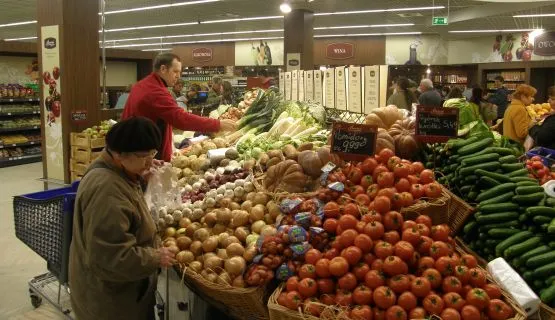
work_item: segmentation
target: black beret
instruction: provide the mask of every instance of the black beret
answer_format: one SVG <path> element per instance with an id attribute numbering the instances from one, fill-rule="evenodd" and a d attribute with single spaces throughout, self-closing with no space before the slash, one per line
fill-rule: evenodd
<path id="1" fill-rule="evenodd" d="M 108 149 L 119 153 L 126 152 L 137 152 L 153 150 L 159 150 L 161 146 L 162 138 L 160 131 L 154 122 L 147 118 L 141 117 L 133 117 L 117 123 L 109 130 L 106 136 L 106 144 Z"/>

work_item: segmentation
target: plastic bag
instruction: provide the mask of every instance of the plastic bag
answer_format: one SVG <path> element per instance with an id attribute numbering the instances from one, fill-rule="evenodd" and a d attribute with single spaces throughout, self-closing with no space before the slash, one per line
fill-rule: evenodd
<path id="1" fill-rule="evenodd" d="M 178 178 L 170 163 L 165 163 L 163 166 L 151 169 L 151 174 L 145 194 L 145 200 L 150 210 L 153 214 L 153 218 L 158 222 L 158 208 L 164 207 L 171 208 L 177 208 L 182 204 L 182 200 L 178 185 Z"/>

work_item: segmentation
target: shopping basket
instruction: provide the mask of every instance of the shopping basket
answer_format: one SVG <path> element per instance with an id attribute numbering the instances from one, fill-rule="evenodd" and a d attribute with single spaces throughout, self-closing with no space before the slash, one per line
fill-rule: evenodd
<path id="1" fill-rule="evenodd" d="M 60 284 L 67 284 L 68 278 L 68 271 L 69 249 L 72 235 L 73 211 L 77 188 L 80 182 L 76 181 L 68 187 L 15 196 L 13 200 L 13 208 L 16 237 L 24 243 L 40 256 L 46 260 L 48 270 L 59 279 Z"/>

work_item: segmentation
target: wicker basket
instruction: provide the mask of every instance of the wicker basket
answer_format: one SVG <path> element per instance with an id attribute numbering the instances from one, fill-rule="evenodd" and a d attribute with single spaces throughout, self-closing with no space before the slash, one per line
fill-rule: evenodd
<path id="1" fill-rule="evenodd" d="M 555 309 L 554 309 L 547 305 L 543 303 L 540 304 L 539 313 L 539 320 L 548 320 L 555 319 Z"/>
<path id="2" fill-rule="evenodd" d="M 231 317 L 235 319 L 262 320 L 269 319 L 268 311 L 266 305 L 267 299 L 276 286 L 271 283 L 267 285 L 259 287 L 243 288 L 227 287 L 207 281 L 199 274 L 189 268 L 185 268 L 177 271 L 183 274 L 183 281 L 187 287 L 206 301 Z"/>
<path id="3" fill-rule="evenodd" d="M 429 201 L 425 201 L 402 209 L 401 212 L 405 219 L 413 220 L 420 215 L 426 215 L 430 216 L 434 225 L 443 224 L 449 224 L 449 214 L 450 210 L 451 196 L 447 189 L 442 187 L 442 194 L 439 198 L 433 199 Z"/>
<path id="4" fill-rule="evenodd" d="M 474 207 L 473 207 L 444 187 L 445 192 L 450 195 L 451 200 L 449 208 L 448 219 L 448 224 L 451 229 L 452 236 L 458 234 L 460 230 L 464 225 L 466 221 L 474 212 Z"/>

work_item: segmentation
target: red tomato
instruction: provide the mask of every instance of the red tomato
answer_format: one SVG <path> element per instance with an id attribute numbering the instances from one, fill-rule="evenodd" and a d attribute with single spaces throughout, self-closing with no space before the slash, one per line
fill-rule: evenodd
<path id="1" fill-rule="evenodd" d="M 431 227 L 431 236 L 434 241 L 439 241 L 448 242 L 449 238 L 450 229 L 447 225 L 443 224 L 439 225 L 436 225 Z"/>
<path id="2" fill-rule="evenodd" d="M 407 292 L 403 292 L 399 297 L 397 302 L 399 306 L 401 306 L 404 310 L 408 312 L 416 308 L 417 304 L 417 298 L 412 292 L 408 291 Z"/>
<path id="3" fill-rule="evenodd" d="M 306 298 L 315 296 L 318 292 L 318 288 L 317 284 L 315 280 L 310 278 L 304 278 L 299 282 L 298 286 L 298 290 L 301 295 Z"/>
<path id="4" fill-rule="evenodd" d="M 402 307 L 398 305 L 394 305 L 394 306 L 389 307 L 386 312 L 386 317 L 387 319 L 398 320 L 406 320 L 407 318 L 407 313 Z"/>
<path id="5" fill-rule="evenodd" d="M 382 188 L 384 189 L 380 189 L 377 194 L 377 197 L 382 196 L 384 196 L 390 199 L 391 200 L 396 193 L 396 192 L 395 188 Z"/>
<path id="6" fill-rule="evenodd" d="M 409 318 L 412 319 L 425 319 L 427 315 L 426 311 L 422 308 L 421 307 L 417 307 L 417 308 L 412 309 L 409 314 Z"/>
<path id="7" fill-rule="evenodd" d="M 374 221 L 380 222 L 381 223 L 383 219 L 381 214 L 374 210 L 370 210 L 369 212 L 362 217 L 362 221 L 364 221 L 367 223 Z"/>
<path id="8" fill-rule="evenodd" d="M 344 249 L 344 246 L 341 241 L 341 236 L 338 236 L 332 241 L 331 246 L 332 249 L 340 250 Z"/>
<path id="9" fill-rule="evenodd" d="M 382 272 L 383 272 L 383 267 L 384 261 L 381 259 L 375 259 L 372 263 L 370 267 L 372 270 L 376 270 Z"/>
<path id="10" fill-rule="evenodd" d="M 471 286 L 467 284 L 468 285 L 464 285 L 462 290 L 461 295 L 462 297 L 466 297 L 466 296 L 468 293 L 469 292 L 473 289 L 472 286 Z"/>
<path id="11" fill-rule="evenodd" d="M 348 247 L 354 244 L 354 241 L 358 233 L 356 230 L 352 229 L 347 229 L 349 230 L 346 230 L 341 233 L 339 241 L 343 247 Z"/>
<path id="12" fill-rule="evenodd" d="M 374 158 L 370 157 L 368 158 L 366 158 L 361 164 L 361 168 L 364 174 L 372 174 L 375 168 L 376 168 L 378 164 L 376 160 Z"/>
<path id="13" fill-rule="evenodd" d="M 410 228 L 416 227 L 417 223 L 415 221 L 411 220 L 405 220 L 403 224 L 402 229 L 403 231 Z"/>
<path id="14" fill-rule="evenodd" d="M 474 288 L 468 292 L 466 296 L 466 299 L 467 303 L 476 307 L 480 310 L 482 310 L 486 308 L 490 302 L 490 299 L 486 292 L 482 289 L 478 288 Z"/>
<path id="15" fill-rule="evenodd" d="M 399 179 L 408 177 L 409 173 L 409 166 L 401 163 L 399 164 L 398 164 L 394 167 L 393 171 L 395 178 Z"/>
<path id="16" fill-rule="evenodd" d="M 431 198 L 437 198 L 441 195 L 442 191 L 441 186 L 440 184 L 436 182 L 432 182 L 432 183 L 427 184 L 424 186 L 424 190 L 426 197 Z"/>
<path id="17" fill-rule="evenodd" d="M 426 236 L 421 236 L 419 244 L 417 245 L 417 249 L 420 254 L 424 255 L 428 255 L 430 251 L 431 246 L 433 242 L 434 241 L 430 238 Z"/>
<path id="18" fill-rule="evenodd" d="M 364 282 L 366 286 L 372 289 L 375 289 L 385 284 L 385 276 L 380 271 L 374 270 L 370 270 L 365 276 Z"/>
<path id="19" fill-rule="evenodd" d="M 388 211 L 384 216 L 384 226 L 386 230 L 394 230 L 401 231 L 404 220 L 402 214 L 396 211 Z"/>
<path id="20" fill-rule="evenodd" d="M 422 236 L 424 236 L 428 237 L 430 234 L 430 229 L 427 225 L 420 223 L 419 222 L 416 226 L 417 229 Z"/>
<path id="21" fill-rule="evenodd" d="M 410 243 L 414 246 L 418 246 L 418 245 L 421 241 L 421 235 L 417 228 L 411 228 L 403 231 L 401 239 Z"/>
<path id="22" fill-rule="evenodd" d="M 448 308 L 452 308 L 458 310 L 456 311 L 460 311 L 462 308 L 466 303 L 466 302 L 459 293 L 453 292 L 449 292 L 444 295 L 443 298 L 445 305 Z"/>
<path id="23" fill-rule="evenodd" d="M 353 293 L 353 302 L 359 305 L 368 305 L 372 303 L 372 290 L 366 286 L 361 284 L 357 287 L 356 288 Z"/>
<path id="24" fill-rule="evenodd" d="M 320 303 L 320 302 L 317 298 L 313 297 L 305 299 L 304 304 L 304 310 L 310 314 L 316 317 L 319 317 L 324 308 Z"/>
<path id="25" fill-rule="evenodd" d="M 418 273 L 421 274 L 426 270 L 429 269 L 433 268 L 435 264 L 435 260 L 432 258 L 428 256 L 424 256 L 420 258 L 418 264 Z"/>
<path id="26" fill-rule="evenodd" d="M 383 148 L 378 154 L 376 158 L 380 163 L 385 164 L 387 163 L 390 158 L 394 156 L 394 152 L 390 149 L 386 148 Z"/>
<path id="27" fill-rule="evenodd" d="M 385 309 L 386 309 L 394 305 L 396 301 L 396 296 L 394 292 L 389 288 L 384 286 L 380 286 L 373 291 L 373 298 L 374 304 L 380 308 Z"/>
<path id="28" fill-rule="evenodd" d="M 362 252 L 366 253 L 371 251 L 373 246 L 373 242 L 370 236 L 366 234 L 361 233 L 355 237 L 354 244 L 354 245 L 362 250 Z M 364 227 L 365 227 L 367 225 L 365 223 Z M 364 232 L 364 228 L 363 229 L 362 233 Z"/>
<path id="29" fill-rule="evenodd" d="M 343 208 L 343 215 L 342 217 L 348 215 L 356 217 L 354 218 L 359 218 L 360 216 L 360 210 L 357 204 L 353 203 L 348 203 L 350 204 L 346 204 Z M 340 226 L 341 224 L 341 218 L 340 219 Z M 365 195 L 364 195 L 364 196 L 368 197 Z"/>
<path id="30" fill-rule="evenodd" d="M 425 192 L 425 191 L 424 187 L 420 184 L 416 183 L 411 185 L 409 190 L 412 195 L 414 199 L 419 199 L 424 196 Z"/>
<path id="31" fill-rule="evenodd" d="M 376 258 L 374 254 L 370 252 L 368 253 L 366 253 L 363 257 L 363 262 L 367 264 L 367 265 L 371 265 L 375 260 Z"/>
<path id="32" fill-rule="evenodd" d="M 335 298 L 336 298 L 335 294 L 322 294 L 319 300 L 323 303 L 327 305 L 335 305 Z"/>
<path id="33" fill-rule="evenodd" d="M 406 192 L 411 190 L 411 185 L 408 179 L 404 178 L 400 178 L 395 184 L 395 187 L 398 192 Z"/>
<path id="34" fill-rule="evenodd" d="M 297 291 L 298 289 L 299 278 L 297 276 L 293 276 L 289 278 L 286 283 L 286 289 L 288 292 L 291 291 Z"/>
<path id="35" fill-rule="evenodd" d="M 444 303 L 440 296 L 436 294 L 429 294 L 424 298 L 423 302 L 423 306 L 425 310 L 431 314 L 441 314 L 444 308 Z"/>
<path id="36" fill-rule="evenodd" d="M 498 299 L 492 299 L 489 304 L 487 308 L 487 312 L 488 316 L 491 320 L 505 320 L 511 317 L 513 317 L 514 313 L 512 308 L 504 302 Z"/>
<path id="37" fill-rule="evenodd" d="M 334 258 L 335 257 L 339 256 L 340 252 L 338 249 L 334 248 L 327 249 L 323 256 L 325 258 L 330 260 Z"/>
<path id="38" fill-rule="evenodd" d="M 469 268 L 466 266 L 462 265 L 458 265 L 455 269 L 455 276 L 460 280 L 463 285 L 467 284 L 469 282 L 470 278 Z"/>
<path id="39" fill-rule="evenodd" d="M 459 279 L 453 276 L 449 276 L 443 279 L 443 281 L 442 288 L 444 293 L 454 292 L 459 293 L 462 291 L 463 286 Z"/>
<path id="40" fill-rule="evenodd" d="M 329 269 L 330 260 L 329 260 L 326 258 L 320 258 L 315 264 L 316 272 L 317 276 L 321 278 L 325 278 L 331 276 Z"/>
<path id="41" fill-rule="evenodd" d="M 324 221 L 323 228 L 325 231 L 331 234 L 335 234 L 336 230 L 339 225 L 339 224 L 337 220 L 332 218 L 329 218 Z"/>
<path id="42" fill-rule="evenodd" d="M 445 242 L 439 241 L 434 241 L 430 249 L 430 256 L 436 260 L 443 256 L 448 256 L 450 252 L 450 248 L 449 247 Z"/>
<path id="43" fill-rule="evenodd" d="M 470 283 L 472 286 L 480 288 L 486 285 L 487 281 L 485 273 L 482 269 L 477 268 L 473 268 L 469 270 L 470 278 Z"/>
<path id="44" fill-rule="evenodd" d="M 380 189 L 378 185 L 376 184 L 372 184 L 367 188 L 366 193 L 370 198 L 372 200 L 374 200 L 378 193 Z"/>
<path id="45" fill-rule="evenodd" d="M 355 198 L 357 195 L 365 193 L 366 189 L 359 185 L 353 185 L 349 187 L 348 187 L 347 191 L 352 198 Z"/>
<path id="46" fill-rule="evenodd" d="M 481 314 L 479 309 L 474 306 L 470 305 L 465 305 L 461 310 L 461 315 L 463 320 L 481 320 Z"/>
<path id="47" fill-rule="evenodd" d="M 316 280 L 319 291 L 322 294 L 326 294 L 331 293 L 335 291 L 335 284 L 333 280 L 329 278 L 323 278 Z"/>
<path id="48" fill-rule="evenodd" d="M 372 320 L 372 316 L 373 314 L 371 308 L 367 305 L 357 305 L 351 310 L 350 315 L 350 319 L 355 320 Z"/>
<path id="49" fill-rule="evenodd" d="M 405 202 L 405 201 L 400 193 L 396 193 L 392 196 L 394 197 L 391 199 L 392 204 L 392 208 L 396 210 L 399 210 L 404 206 Z"/>
<path id="50" fill-rule="evenodd" d="M 417 277 L 412 281 L 411 286 L 411 292 L 417 297 L 422 298 L 426 296 L 430 293 L 431 289 L 431 284 L 429 280 L 425 277 Z"/>
<path id="51" fill-rule="evenodd" d="M 374 249 L 374 253 L 378 259 L 384 259 L 388 257 L 393 255 L 394 251 L 394 247 L 389 243 L 384 241 L 380 241 L 375 244 Z"/>
<path id="52" fill-rule="evenodd" d="M 411 170 L 413 174 L 420 174 L 424 169 L 424 164 L 423 166 L 422 162 L 413 162 L 411 165 Z"/>
<path id="53" fill-rule="evenodd" d="M 416 175 L 412 174 L 407 177 L 407 178 L 411 184 L 412 185 L 421 183 L 420 182 L 420 180 Z"/>
<path id="54" fill-rule="evenodd" d="M 356 231 L 360 234 L 364 232 L 364 227 L 365 227 L 367 223 L 363 221 L 359 221 L 358 223 L 357 221 L 357 224 L 355 228 Z"/>
<path id="55" fill-rule="evenodd" d="M 365 206 L 369 205 L 371 201 L 370 197 L 365 193 L 361 193 L 363 194 L 357 194 L 355 197 L 355 201 L 358 205 Z M 360 216 L 360 212 L 361 210 L 359 208 L 357 217 Z"/>
<path id="56" fill-rule="evenodd" d="M 354 274 L 358 281 L 364 281 L 364 279 L 366 275 L 370 270 L 370 266 L 367 264 L 363 262 L 359 262 L 352 270 L 353 274 Z"/>
<path id="57" fill-rule="evenodd" d="M 338 283 L 338 288 L 343 289 L 351 291 L 356 287 L 357 283 L 357 279 L 353 273 L 349 272 L 339 278 Z"/>
<path id="58" fill-rule="evenodd" d="M 433 171 L 429 169 L 425 169 L 420 172 L 420 183 L 425 185 L 426 184 L 432 183 L 435 179 L 435 177 Z"/>
<path id="59" fill-rule="evenodd" d="M 432 288 L 436 289 L 440 287 L 442 283 L 442 277 L 438 270 L 432 268 L 428 268 L 430 269 L 426 269 L 422 274 L 422 277 L 425 277 L 430 283 Z"/>
<path id="60" fill-rule="evenodd" d="M 355 229 L 357 224 L 358 220 L 355 216 L 351 215 L 343 215 L 339 218 L 338 222 L 340 227 L 344 230 L 351 229 Z"/>
<path id="61" fill-rule="evenodd" d="M 469 269 L 476 268 L 478 264 L 476 259 L 473 255 L 467 254 L 463 254 L 461 257 L 461 261 L 462 265 L 467 266 Z"/>
<path id="62" fill-rule="evenodd" d="M 340 277 L 347 273 L 349 269 L 349 264 L 347 260 L 345 258 L 341 257 L 334 257 L 330 262 L 329 267 L 329 271 L 333 276 Z"/>
<path id="63" fill-rule="evenodd" d="M 368 187 L 374 183 L 373 180 L 372 176 L 369 174 L 365 174 L 361 179 L 360 185 L 366 190 Z"/>
<path id="64" fill-rule="evenodd" d="M 384 259 L 384 262 L 383 269 L 386 274 L 390 276 L 396 276 L 394 275 L 404 274 L 408 273 L 408 265 L 400 258 L 396 256 L 388 256 L 388 257 Z"/>
<path id="65" fill-rule="evenodd" d="M 316 277 L 316 269 L 314 265 L 310 264 L 304 264 L 299 270 L 299 275 L 300 279 L 311 278 L 311 279 L 315 279 Z"/>
<path id="66" fill-rule="evenodd" d="M 437 259 L 435 263 L 435 268 L 444 276 L 448 276 L 453 275 L 455 271 L 456 265 L 454 262 L 450 257 L 446 256 L 442 256 Z"/>
<path id="67" fill-rule="evenodd" d="M 301 295 L 296 291 L 291 291 L 289 292 L 288 292 L 285 299 L 286 307 L 292 310 L 297 310 L 300 305 L 301 305 L 303 301 Z"/>
<path id="68" fill-rule="evenodd" d="M 414 251 L 412 257 L 407 262 L 410 268 L 413 269 L 417 269 L 419 261 L 420 261 L 421 256 L 418 252 Z"/>
<path id="69" fill-rule="evenodd" d="M 389 158 L 387 162 L 387 168 L 391 171 L 393 171 L 396 165 L 402 163 L 402 159 L 400 157 L 396 156 L 393 156 Z"/>
<path id="70" fill-rule="evenodd" d="M 411 193 L 407 192 L 401 192 L 401 197 L 402 205 L 403 207 L 407 207 L 411 206 L 414 202 L 414 198 Z"/>
<path id="71" fill-rule="evenodd" d="M 407 291 L 410 291 L 411 287 L 411 281 L 410 281 L 408 276 L 404 275 L 397 275 L 395 276 L 394 276 L 388 280 L 388 285 L 396 294 L 400 294 Z"/>
<path id="72" fill-rule="evenodd" d="M 373 311 L 373 320 L 386 320 L 386 311 L 379 308 L 374 308 Z"/>
<path id="73" fill-rule="evenodd" d="M 398 232 L 396 231 L 389 231 L 385 233 L 383 237 L 383 240 L 393 245 L 394 245 L 400 240 L 400 236 Z"/>
<path id="74" fill-rule="evenodd" d="M 391 172 L 383 172 L 378 174 L 377 179 L 378 186 L 381 188 L 386 188 L 393 187 L 394 185 L 394 174 Z"/>
<path id="75" fill-rule="evenodd" d="M 341 257 L 345 258 L 350 265 L 355 265 L 359 262 L 362 257 L 362 250 L 359 248 L 355 246 L 349 246 L 341 252 Z"/>
<path id="76" fill-rule="evenodd" d="M 326 203 L 323 208 L 323 212 L 325 217 L 328 218 L 338 218 L 340 215 L 340 209 L 339 205 L 335 202 L 331 201 L 331 202 Z"/>
<path id="77" fill-rule="evenodd" d="M 286 308 L 287 304 L 287 296 L 286 298 L 287 293 L 286 292 L 282 292 L 278 297 L 277 301 L 279 305 L 285 306 Z"/>
<path id="78" fill-rule="evenodd" d="M 489 283 L 482 287 L 486 292 L 491 299 L 500 299 L 502 294 L 500 289 L 497 285 Z"/>
<path id="79" fill-rule="evenodd" d="M 379 175 L 384 172 L 389 172 L 389 171 L 386 166 L 382 165 L 378 165 L 375 169 L 372 174 L 373 181 L 377 184 L 378 176 Z"/>
<path id="80" fill-rule="evenodd" d="M 305 254 L 304 258 L 306 263 L 312 264 L 315 265 L 317 261 L 321 259 L 322 258 L 322 254 L 319 250 L 315 249 L 309 249 Z"/>
<path id="81" fill-rule="evenodd" d="M 359 184 L 362 178 L 363 174 L 362 170 L 360 168 L 354 167 L 350 169 L 347 175 L 347 179 L 353 183 L 354 184 Z"/>
<path id="82" fill-rule="evenodd" d="M 346 290 L 342 290 L 338 289 L 336 294 L 336 298 L 335 299 L 337 304 L 341 306 L 348 306 L 352 304 L 352 294 L 350 291 Z"/>
<path id="83" fill-rule="evenodd" d="M 406 241 L 400 241 L 395 244 L 394 249 L 394 254 L 399 257 L 404 261 L 408 261 L 413 257 L 413 253 L 415 252 L 414 248 L 411 243 L 410 243 Z"/>
<path id="84" fill-rule="evenodd" d="M 375 221 L 367 224 L 364 229 L 364 233 L 369 236 L 373 241 L 378 240 L 382 238 L 384 234 L 384 228 L 383 224 L 377 221 Z"/>
<path id="85" fill-rule="evenodd" d="M 442 319 L 443 320 L 461 320 L 461 316 L 458 311 L 452 308 L 447 308 L 443 310 L 440 316 Z"/>

